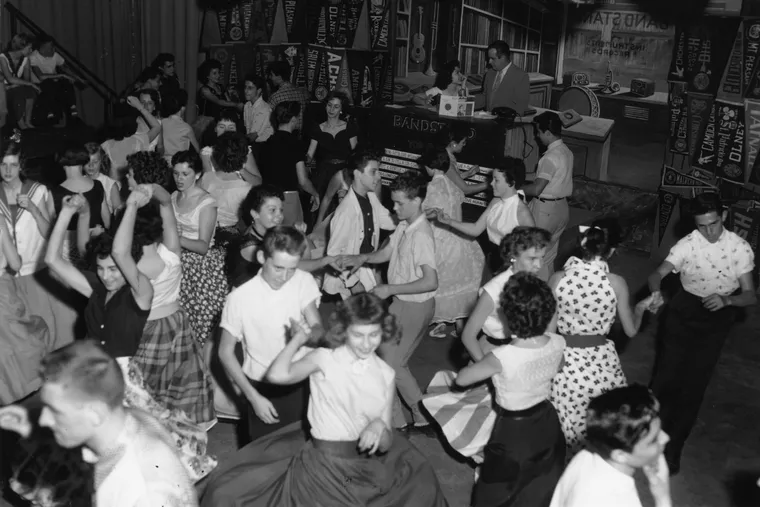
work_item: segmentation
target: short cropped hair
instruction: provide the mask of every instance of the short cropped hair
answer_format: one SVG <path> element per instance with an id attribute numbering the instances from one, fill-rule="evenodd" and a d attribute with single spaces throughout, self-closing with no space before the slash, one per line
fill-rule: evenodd
<path id="1" fill-rule="evenodd" d="M 351 173 L 355 170 L 362 172 L 371 161 L 379 161 L 381 157 L 379 153 L 375 150 L 369 149 L 362 149 L 354 151 L 350 154 L 347 160 L 346 167 Z"/>
<path id="2" fill-rule="evenodd" d="M 335 309 L 328 319 L 327 330 L 324 339 L 327 348 L 337 348 L 346 342 L 348 328 L 353 325 L 380 324 L 382 329 L 382 342 L 397 342 L 400 338 L 400 328 L 397 323 L 395 316 L 389 312 L 384 302 L 376 295 L 369 293 L 360 293 L 338 303 Z"/>
<path id="3" fill-rule="evenodd" d="M 500 296 L 500 307 L 509 325 L 509 329 L 516 338 L 523 339 L 543 335 L 556 312 L 556 300 L 549 285 L 532 273 L 524 272 L 519 272 L 512 275 L 505 285 Z"/>
<path id="4" fill-rule="evenodd" d="M 175 62 L 175 56 L 170 53 L 159 53 L 155 58 L 151 64 L 151 66 L 158 69 L 162 67 L 167 63 L 171 62 Z"/>
<path id="5" fill-rule="evenodd" d="M 630 385 L 623 387 L 619 387 L 598 396 L 591 401 L 587 410 L 587 441 L 594 451 L 604 458 L 609 458 L 612 450 L 619 450 L 630 453 L 637 444 L 651 429 L 653 421 L 659 417 L 659 403 L 650 390 L 641 385 Z"/>
<path id="6" fill-rule="evenodd" d="M 263 77 L 256 74 L 249 74 L 244 77 L 243 82 L 251 82 L 257 89 L 261 90 L 263 99 L 267 99 L 267 90 L 266 81 Z"/>
<path id="7" fill-rule="evenodd" d="M 171 163 L 172 168 L 178 164 L 187 164 L 188 168 L 196 174 L 202 173 L 203 169 L 201 158 L 194 149 L 188 149 L 190 150 L 179 151 L 172 156 Z"/>
<path id="8" fill-rule="evenodd" d="M 219 136 L 215 141 L 211 157 L 214 163 L 215 169 L 224 172 L 229 173 L 242 170 L 248 158 L 249 145 L 244 134 L 237 132 L 226 132 Z"/>
<path id="9" fill-rule="evenodd" d="M 165 119 L 180 112 L 182 108 L 187 106 L 188 100 L 188 93 L 183 88 L 178 90 L 163 94 L 161 104 L 161 114 Z"/>
<path id="10" fill-rule="evenodd" d="M 409 170 L 402 174 L 390 183 L 390 192 L 403 192 L 410 201 L 418 197 L 422 200 L 426 198 L 427 182 L 418 170 Z"/>
<path id="11" fill-rule="evenodd" d="M 719 216 L 725 210 L 719 195 L 717 192 L 705 192 L 694 197 L 688 207 L 694 217 L 707 214 L 715 211 Z"/>
<path id="12" fill-rule="evenodd" d="M 562 124 L 558 114 L 551 111 L 545 111 L 534 118 L 533 122 L 541 133 L 542 132 L 548 131 L 557 137 L 561 137 L 562 133 Z"/>
<path id="13" fill-rule="evenodd" d="M 499 250 L 501 259 L 504 266 L 508 266 L 523 252 L 531 248 L 541 249 L 547 247 L 551 239 L 551 234 L 547 231 L 541 228 L 526 226 L 516 226 L 510 234 L 505 235 L 500 242 Z"/>
<path id="14" fill-rule="evenodd" d="M 251 211 L 260 212 L 263 205 L 269 198 L 276 198 L 284 202 L 284 192 L 278 187 L 269 184 L 265 184 L 251 189 L 241 203 L 240 208 L 240 214 L 242 219 L 246 226 L 251 226 L 253 219 L 251 215 Z"/>
<path id="15" fill-rule="evenodd" d="M 263 238 L 261 248 L 265 258 L 271 258 L 277 252 L 284 252 L 290 255 L 299 257 L 303 256 L 307 246 L 306 237 L 292 226 L 277 226 L 267 231 Z"/>
<path id="16" fill-rule="evenodd" d="M 499 163 L 498 162 L 494 168 L 494 172 L 498 172 L 502 174 L 505 180 L 509 185 L 517 188 L 521 187 L 525 179 L 526 169 L 524 161 L 522 159 L 514 157 L 503 157 Z"/>
<path id="17" fill-rule="evenodd" d="M 170 177 L 170 169 L 168 164 L 162 155 L 156 152 L 150 151 L 140 151 L 127 156 L 127 167 L 133 171 L 133 177 L 138 184 L 157 184 L 165 188 L 168 185 Z"/>
<path id="18" fill-rule="evenodd" d="M 508 59 L 511 55 L 511 49 L 508 43 L 502 40 L 498 40 L 493 42 L 488 46 L 487 50 L 495 49 L 497 56 L 501 57 L 502 56 L 506 56 Z"/>
<path id="19" fill-rule="evenodd" d="M 299 116 L 301 112 L 301 103 L 297 101 L 285 101 L 277 104 L 272 111 L 270 115 L 270 120 L 271 126 L 275 129 L 287 123 L 293 118 Z"/>
<path id="20" fill-rule="evenodd" d="M 61 385 L 66 390 L 72 389 L 87 398 L 103 402 L 109 407 L 114 409 L 123 405 L 125 386 L 123 375 L 121 369 L 115 359 L 111 356 L 95 340 L 78 340 L 70 344 L 54 351 L 47 355 L 42 361 L 42 375 L 45 382 L 50 382 Z"/>

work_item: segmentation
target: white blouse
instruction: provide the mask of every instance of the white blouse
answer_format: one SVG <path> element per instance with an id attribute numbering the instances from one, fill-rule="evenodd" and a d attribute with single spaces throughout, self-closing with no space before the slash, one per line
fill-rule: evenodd
<path id="1" fill-rule="evenodd" d="M 499 245 L 504 236 L 511 233 L 513 229 L 519 225 L 517 216 L 517 212 L 521 201 L 518 193 L 506 199 L 501 199 L 497 198 L 487 211 L 486 224 L 486 229 L 489 240 L 494 244 Z"/>
<path id="2" fill-rule="evenodd" d="M 217 206 L 215 199 L 209 195 L 205 196 L 197 206 L 188 212 L 179 212 L 177 204 L 177 200 L 179 192 L 175 191 L 171 197 L 174 212 L 178 225 L 181 226 L 182 236 L 188 239 L 195 240 L 199 239 L 200 229 L 200 214 L 201 210 L 208 206 Z M 209 246 L 213 246 L 213 232 Z"/>
<path id="3" fill-rule="evenodd" d="M 335 349 L 320 348 L 313 351 L 313 358 L 321 371 L 310 375 L 310 396 L 308 415 L 312 436 L 317 439 L 331 441 L 353 441 L 358 439 L 361 433 L 371 421 L 381 417 L 389 429 L 392 423 L 386 416 L 390 415 L 389 404 L 393 403 L 395 388 L 395 371 L 375 354 L 364 360 L 355 358 L 344 345 Z"/>
<path id="4" fill-rule="evenodd" d="M 44 258 L 47 241 L 40 232 L 35 219 L 31 212 L 17 206 L 15 216 L 11 212 L 11 207 L 6 203 L 4 192 L 0 192 L 0 213 L 6 217 L 6 222 L 9 230 L 14 237 L 16 248 L 21 258 L 22 264 L 17 276 L 24 276 L 32 274 L 45 267 Z M 36 182 L 25 182 L 22 188 L 22 193 L 26 193 L 34 204 L 40 209 L 46 209 L 50 193 L 44 185 Z"/>
<path id="5" fill-rule="evenodd" d="M 151 309 L 155 309 L 165 305 L 174 303 L 179 301 L 182 276 L 182 270 L 181 261 L 179 257 L 162 243 L 157 246 L 157 255 L 165 262 L 165 267 L 161 273 L 155 278 L 151 280 L 154 292 Z"/>

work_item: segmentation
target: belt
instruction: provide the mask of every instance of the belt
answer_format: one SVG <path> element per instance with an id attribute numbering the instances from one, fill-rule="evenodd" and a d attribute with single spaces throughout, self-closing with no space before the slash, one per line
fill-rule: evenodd
<path id="1" fill-rule="evenodd" d="M 558 201 L 566 199 L 566 197 L 553 198 L 549 198 L 537 197 L 538 200 L 542 202 L 551 202 Z"/>
<path id="2" fill-rule="evenodd" d="M 373 457 L 358 450 L 358 440 L 350 441 L 329 441 L 312 438 L 312 443 L 315 448 L 327 454 L 343 458 L 368 458 Z"/>
<path id="3" fill-rule="evenodd" d="M 514 419 L 522 419 L 530 417 L 537 414 L 550 407 L 551 405 L 547 399 L 533 406 L 519 411 L 508 410 L 495 403 L 493 407 L 496 414 L 502 416 Z"/>

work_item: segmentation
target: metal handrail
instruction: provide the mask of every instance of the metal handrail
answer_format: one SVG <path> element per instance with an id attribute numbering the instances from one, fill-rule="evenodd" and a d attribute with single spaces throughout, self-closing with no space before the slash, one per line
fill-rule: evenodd
<path id="1" fill-rule="evenodd" d="M 53 44 L 58 52 L 64 57 L 67 63 L 72 69 L 77 74 L 104 100 L 104 118 L 107 122 L 112 105 L 119 101 L 119 96 L 113 89 L 68 51 L 58 43 L 55 39 L 51 37 Z M 16 23 L 19 22 L 25 26 L 34 36 L 44 35 L 48 36 L 50 35 L 41 28 L 15 6 L 9 2 L 5 2 L 4 7 L 9 13 L 10 19 L 11 36 L 16 35 Z"/>

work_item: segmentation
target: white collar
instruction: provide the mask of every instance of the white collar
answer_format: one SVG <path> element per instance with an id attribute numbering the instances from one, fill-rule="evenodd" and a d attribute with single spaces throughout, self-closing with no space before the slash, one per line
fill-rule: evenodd
<path id="1" fill-rule="evenodd" d="M 551 150 L 557 147 L 562 144 L 562 139 L 557 139 L 559 140 L 554 141 L 547 146 L 547 151 Z"/>
<path id="2" fill-rule="evenodd" d="M 425 213 L 423 212 L 412 222 L 411 223 L 407 222 L 407 226 L 405 232 L 408 231 L 422 223 L 426 218 Z"/>
<path id="3" fill-rule="evenodd" d="M 502 78 L 503 79 L 505 75 L 508 70 L 512 65 L 512 62 L 510 62 L 497 74 L 500 74 Z"/>
<path id="4" fill-rule="evenodd" d="M 251 103 L 254 108 L 255 108 L 263 102 L 264 102 L 263 97 L 261 96 L 259 96 L 255 101 Z"/>

